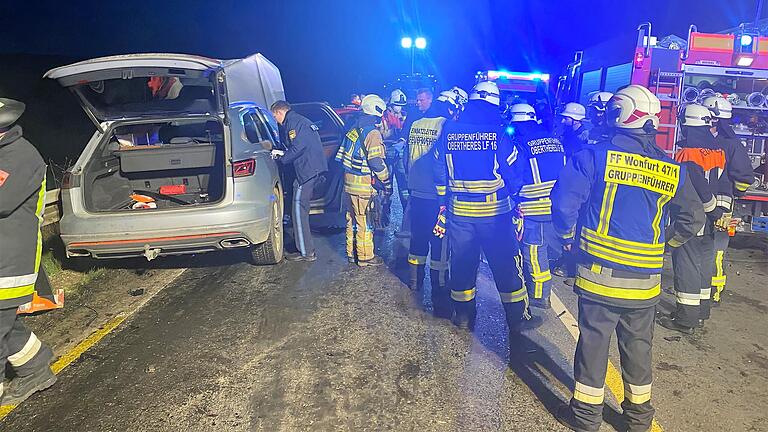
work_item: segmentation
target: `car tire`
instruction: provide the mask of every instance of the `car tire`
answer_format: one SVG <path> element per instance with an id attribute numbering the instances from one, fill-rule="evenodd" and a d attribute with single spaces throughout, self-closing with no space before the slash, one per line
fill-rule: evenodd
<path id="1" fill-rule="evenodd" d="M 279 263 L 283 258 L 284 253 L 283 248 L 283 215 L 284 211 L 282 194 L 279 188 L 276 187 L 273 193 L 275 198 L 272 203 L 272 214 L 270 222 L 269 236 L 265 242 L 251 247 L 251 260 L 254 265 L 271 265 Z"/>

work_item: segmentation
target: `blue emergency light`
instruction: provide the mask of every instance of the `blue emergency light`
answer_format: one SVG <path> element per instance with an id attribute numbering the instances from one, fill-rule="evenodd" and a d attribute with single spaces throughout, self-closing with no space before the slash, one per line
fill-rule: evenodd
<path id="1" fill-rule="evenodd" d="M 549 74 L 545 74 L 537 72 L 513 72 L 502 70 L 490 70 L 487 75 L 489 80 L 495 80 L 501 78 L 509 80 L 543 81 L 548 81 L 550 77 L 549 78 Z"/>

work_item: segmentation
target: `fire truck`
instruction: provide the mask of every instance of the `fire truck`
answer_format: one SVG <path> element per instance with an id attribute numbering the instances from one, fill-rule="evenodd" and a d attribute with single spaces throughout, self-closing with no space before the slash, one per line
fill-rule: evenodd
<path id="1" fill-rule="evenodd" d="M 592 49 L 578 52 L 557 82 L 557 96 L 559 104 L 575 100 L 586 106 L 590 96 L 598 91 L 615 92 L 628 84 L 639 84 L 648 88 L 658 96 L 662 106 L 657 144 L 668 153 L 673 154 L 680 132 L 677 115 L 686 104 L 700 102 L 711 95 L 723 95 L 733 104 L 733 126 L 748 151 L 758 180 L 742 199 L 737 200 L 734 210 L 735 216 L 741 219 L 736 231 L 768 233 L 768 169 L 766 165 L 766 146 L 768 139 L 768 37 L 763 37 L 756 26 L 743 25 L 731 32 L 719 33 L 700 33 L 695 25 L 691 25 L 686 39 L 672 35 L 660 39 L 653 35 L 651 22 L 638 26 L 637 33 L 628 33 L 624 37 L 604 42 Z"/>

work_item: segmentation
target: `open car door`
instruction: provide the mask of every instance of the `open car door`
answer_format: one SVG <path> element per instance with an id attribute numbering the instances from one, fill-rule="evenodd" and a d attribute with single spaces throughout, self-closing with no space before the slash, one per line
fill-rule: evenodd
<path id="1" fill-rule="evenodd" d="M 344 122 L 327 103 L 299 103 L 291 105 L 293 110 L 312 121 L 317 127 L 323 146 L 324 154 L 328 163 L 328 171 L 324 176 L 324 181 L 316 183 L 311 201 L 310 214 L 337 213 L 342 211 L 343 179 L 344 171 L 342 165 L 335 160 L 336 153 L 340 145 L 344 130 Z"/>

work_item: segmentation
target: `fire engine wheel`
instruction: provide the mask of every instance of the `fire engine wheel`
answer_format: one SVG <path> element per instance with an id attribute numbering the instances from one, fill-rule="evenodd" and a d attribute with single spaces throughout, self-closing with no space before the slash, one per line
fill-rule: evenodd
<path id="1" fill-rule="evenodd" d="M 251 260 L 254 265 L 270 265 L 279 263 L 283 258 L 283 211 L 284 213 L 282 191 L 276 186 L 273 192 L 274 198 L 272 205 L 272 217 L 270 227 L 269 235 L 266 241 L 251 248 Z"/>

